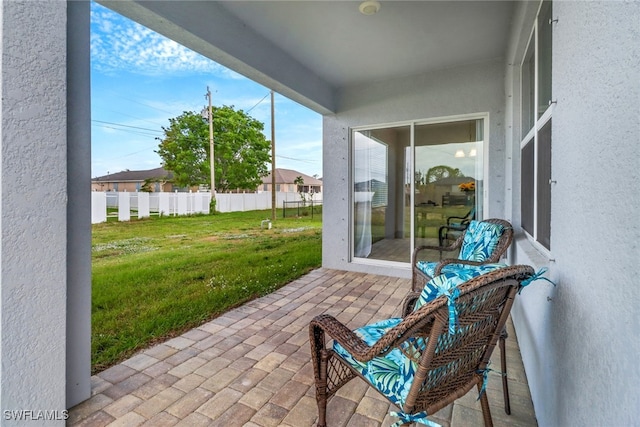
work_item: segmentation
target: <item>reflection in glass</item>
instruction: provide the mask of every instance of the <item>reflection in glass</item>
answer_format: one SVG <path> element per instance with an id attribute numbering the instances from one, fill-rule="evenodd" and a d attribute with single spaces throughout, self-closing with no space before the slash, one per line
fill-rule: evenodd
<path id="1" fill-rule="evenodd" d="M 480 119 L 434 124 L 417 124 L 413 126 L 400 126 L 354 132 L 352 137 L 353 155 L 353 257 L 410 263 L 414 246 L 426 244 L 438 244 L 440 229 L 456 217 L 469 219 L 482 217 L 482 196 L 483 178 L 483 137 L 484 121 Z M 443 237 L 456 238 L 454 232 Z"/>
<path id="2" fill-rule="evenodd" d="M 415 233 L 414 246 L 449 244 L 461 234 L 454 225 L 482 216 L 482 197 L 475 197 L 482 194 L 482 184 L 483 120 L 468 120 L 458 122 L 418 125 L 415 130 L 415 192 L 414 196 L 415 210 Z M 423 252 L 431 260 L 437 260 L 440 254 L 436 252 L 431 254 Z"/>

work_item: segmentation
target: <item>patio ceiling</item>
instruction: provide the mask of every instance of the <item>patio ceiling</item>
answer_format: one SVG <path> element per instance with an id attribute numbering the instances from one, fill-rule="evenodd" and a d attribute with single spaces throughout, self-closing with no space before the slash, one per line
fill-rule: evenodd
<path id="1" fill-rule="evenodd" d="M 514 4 L 508 1 L 382 1 L 378 14 L 366 16 L 359 12 L 358 1 L 105 1 L 100 3 L 246 76 L 322 113 L 334 112 L 338 106 L 338 93 L 347 87 L 475 63 L 504 56 Z"/>

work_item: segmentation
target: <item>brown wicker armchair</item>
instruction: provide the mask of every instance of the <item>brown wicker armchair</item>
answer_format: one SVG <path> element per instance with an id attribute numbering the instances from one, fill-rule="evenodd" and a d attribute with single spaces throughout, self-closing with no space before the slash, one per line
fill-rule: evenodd
<path id="1" fill-rule="evenodd" d="M 433 275 L 428 275 L 418 267 L 419 257 L 420 252 L 424 250 L 436 250 L 440 252 L 440 257 L 442 258 L 442 253 L 456 251 L 462 248 L 465 236 L 468 231 L 467 227 L 458 238 L 450 246 L 430 246 L 428 245 L 416 247 L 412 256 L 412 292 L 420 292 L 426 283 L 433 277 L 439 274 L 445 266 L 451 264 L 460 265 L 464 264 L 469 265 L 478 265 L 486 263 L 497 263 L 508 248 L 513 238 L 513 227 L 509 222 L 501 219 L 488 219 L 480 222 L 500 225 L 504 228 L 497 245 L 493 251 L 488 257 L 481 261 L 473 261 L 458 258 L 441 259 L 435 267 Z"/>
<path id="2" fill-rule="evenodd" d="M 481 393 L 480 397 L 485 426 L 493 426 L 486 393 L 481 392 L 488 370 L 489 359 L 508 317 L 514 298 L 523 285 L 523 281 L 532 277 L 534 272 L 530 266 L 513 266 L 499 269 L 464 282 L 448 296 L 443 295 L 417 309 L 404 318 L 387 319 L 387 326 L 376 339 L 365 343 L 364 327 L 356 334 L 330 315 L 318 315 L 310 324 L 311 355 L 315 374 L 316 396 L 319 414 L 318 427 L 326 427 L 326 412 L 328 399 L 336 393 L 338 389 L 357 376 L 361 377 L 400 409 L 398 416 L 402 424 L 410 423 L 434 413 L 466 394 L 475 385 Z M 333 347 L 327 348 L 325 335 L 334 340 Z M 453 310 L 457 316 L 457 321 L 450 316 Z M 450 304 L 456 308 L 450 311 Z"/>
<path id="3" fill-rule="evenodd" d="M 456 240 L 459 236 L 469 225 L 470 221 L 475 220 L 475 206 L 463 217 L 452 216 L 447 218 L 446 225 L 441 226 L 438 230 L 439 246 L 445 246 L 445 240 Z M 452 221 L 454 220 L 460 220 L 458 221 Z"/>

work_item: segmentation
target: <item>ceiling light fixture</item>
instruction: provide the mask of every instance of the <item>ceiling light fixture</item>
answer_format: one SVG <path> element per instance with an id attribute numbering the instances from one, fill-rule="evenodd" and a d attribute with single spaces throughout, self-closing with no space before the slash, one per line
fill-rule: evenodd
<path id="1" fill-rule="evenodd" d="M 454 157 L 457 158 L 461 158 L 465 157 L 465 154 L 463 150 L 460 149 L 456 151 Z"/>
<path id="2" fill-rule="evenodd" d="M 363 14 L 368 16 L 376 14 L 380 9 L 381 5 L 378 1 L 374 0 L 368 0 L 363 2 L 362 2 L 359 7 L 359 11 Z"/>

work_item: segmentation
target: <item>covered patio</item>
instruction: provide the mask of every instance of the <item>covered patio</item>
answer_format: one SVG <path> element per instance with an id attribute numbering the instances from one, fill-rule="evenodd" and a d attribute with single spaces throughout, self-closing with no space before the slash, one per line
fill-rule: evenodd
<path id="1" fill-rule="evenodd" d="M 378 320 L 398 315 L 403 298 L 410 287 L 410 280 L 377 275 L 322 268 L 310 273 L 271 294 L 247 303 L 180 336 L 141 352 L 131 358 L 96 375 L 91 378 L 91 398 L 71 409 L 68 426 L 281 426 L 302 427 L 315 425 L 317 414 L 313 375 L 309 349 L 308 323 L 317 314 L 329 313 L 353 328 Z M 498 374 L 491 373 L 487 388 L 494 424 L 498 426 L 537 426 L 528 386 L 513 326 L 508 322 L 507 356 L 512 414 L 504 413 L 501 380 Z M 389 416 L 390 405 L 361 379 L 355 379 L 330 400 L 328 408 L 328 426 L 388 426 L 397 420 Z M 483 426 L 481 409 L 475 389 L 454 403 L 430 417 L 443 426 Z M 495 349 L 493 366 L 499 369 L 499 349 Z"/>

